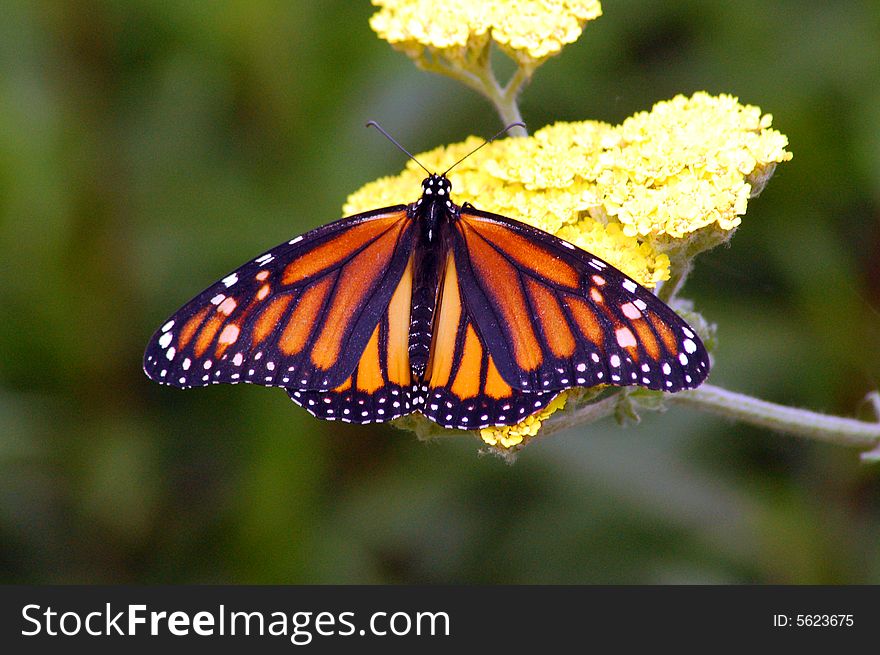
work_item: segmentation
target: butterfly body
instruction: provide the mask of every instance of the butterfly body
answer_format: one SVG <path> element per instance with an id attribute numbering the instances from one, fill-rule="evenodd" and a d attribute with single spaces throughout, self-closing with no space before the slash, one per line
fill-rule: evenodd
<path id="1" fill-rule="evenodd" d="M 431 176 L 424 181 L 422 198 L 408 206 L 407 214 L 417 227 L 418 238 L 413 255 L 413 289 L 411 309 L 409 350 L 410 364 L 414 381 L 420 383 L 427 369 L 434 324 L 434 314 L 437 303 L 442 267 L 449 251 L 449 223 L 457 218 L 457 207 L 453 205 L 449 196 L 451 186 L 445 177 Z"/>
<path id="2" fill-rule="evenodd" d="M 144 356 L 144 370 L 151 379 L 178 387 L 244 382 L 285 388 L 292 400 L 319 418 L 360 423 L 390 420 L 417 410 L 444 427 L 467 429 L 514 424 L 546 406 L 563 389 L 601 384 L 636 385 L 673 392 L 698 386 L 709 372 L 709 357 L 693 329 L 650 292 L 605 262 L 554 236 L 514 220 L 451 201 L 451 186 L 445 175 L 431 175 L 422 182 L 422 195 L 416 202 L 372 211 L 337 221 L 279 245 L 214 284 L 184 306 L 154 334 Z"/>

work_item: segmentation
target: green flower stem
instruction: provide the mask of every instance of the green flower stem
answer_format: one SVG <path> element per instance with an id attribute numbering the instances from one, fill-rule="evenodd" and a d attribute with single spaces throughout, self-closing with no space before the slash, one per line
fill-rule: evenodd
<path id="1" fill-rule="evenodd" d="M 606 417 L 614 414 L 619 398 L 617 392 L 595 402 L 589 403 L 575 409 L 566 408 L 551 415 L 541 426 L 537 436 L 541 438 L 548 436 L 554 433 L 569 429 L 579 425 L 592 423 Z"/>
<path id="2" fill-rule="evenodd" d="M 450 63 L 439 57 L 421 56 L 415 63 L 422 69 L 447 76 L 460 82 L 489 99 L 495 107 L 504 125 L 523 121 L 517 101 L 520 92 L 531 78 L 534 68 L 520 64 L 506 85 L 502 87 L 492 70 L 489 54 L 489 43 L 467 68 Z M 510 136 L 529 136 L 525 128 L 516 127 L 509 131 Z"/>
<path id="3" fill-rule="evenodd" d="M 672 267 L 672 271 L 669 279 L 664 282 L 657 292 L 657 297 L 667 304 L 671 303 L 684 284 L 692 268 L 691 260 L 683 260 L 675 263 L 678 265 Z"/>
<path id="4" fill-rule="evenodd" d="M 664 401 L 689 406 L 774 431 L 833 444 L 859 448 L 874 448 L 861 454 L 864 461 L 880 461 L 880 394 L 873 392 L 867 399 L 874 412 L 874 420 L 866 421 L 823 414 L 802 409 L 793 408 L 757 399 L 708 384 L 704 384 L 697 389 L 664 395 Z M 541 438 L 616 414 L 622 392 L 617 392 L 596 402 L 572 409 L 567 408 L 551 416 L 542 426 L 538 434 Z"/>
<path id="5" fill-rule="evenodd" d="M 492 77 L 496 91 L 494 95 L 490 97 L 504 124 L 509 125 L 510 123 L 523 121 L 518 105 L 517 100 L 523 87 L 530 81 L 533 69 L 520 65 L 514 74 L 503 89 L 498 88 L 497 81 Z M 512 136 L 528 136 L 528 132 L 523 128 L 516 127 L 509 131 Z"/>
<path id="6" fill-rule="evenodd" d="M 789 407 L 757 399 L 708 384 L 704 384 L 696 389 L 668 395 L 669 402 L 690 406 L 753 425 L 784 433 L 834 444 L 862 448 L 876 447 L 880 442 L 880 420 L 866 421 L 823 414 L 807 410 Z M 871 400 L 877 410 L 878 400 L 872 395 Z"/>

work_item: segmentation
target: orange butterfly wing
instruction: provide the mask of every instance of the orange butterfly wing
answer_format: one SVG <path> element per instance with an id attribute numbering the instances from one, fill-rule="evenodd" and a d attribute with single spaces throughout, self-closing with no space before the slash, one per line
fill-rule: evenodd
<path id="1" fill-rule="evenodd" d="M 426 378 L 425 403 L 416 407 L 430 419 L 448 428 L 476 429 L 494 425 L 508 425 L 518 423 L 531 414 L 545 407 L 558 394 L 559 390 L 528 392 L 513 388 L 500 374 L 495 359 L 483 337 L 469 299 L 462 292 L 463 282 L 458 267 L 458 258 L 450 252 L 446 261 Z"/>
<path id="2" fill-rule="evenodd" d="M 351 376 L 388 309 L 391 300 L 408 265 L 414 245 L 414 229 L 404 206 L 379 210 L 337 221 L 277 246 L 211 286 L 175 313 L 151 339 L 144 356 L 144 369 L 149 378 L 161 383 L 184 388 L 224 382 L 250 382 L 263 385 L 319 390 L 335 389 Z"/>
<path id="3" fill-rule="evenodd" d="M 702 343 L 687 323 L 653 294 L 604 261 L 549 234 L 516 221 L 465 205 L 454 225 L 453 247 L 462 296 L 480 337 L 503 379 L 515 389 L 532 392 L 601 384 L 632 385 L 673 392 L 698 386 L 709 373 L 709 357 Z"/>
<path id="4" fill-rule="evenodd" d="M 413 283 L 413 259 L 412 254 L 382 317 L 375 327 L 350 376 L 336 388 L 324 391 L 295 388 L 287 388 L 290 398 L 318 418 L 348 422 L 365 423 L 386 421 L 409 413 L 413 410 L 411 390 L 412 380 L 408 350 Z"/>

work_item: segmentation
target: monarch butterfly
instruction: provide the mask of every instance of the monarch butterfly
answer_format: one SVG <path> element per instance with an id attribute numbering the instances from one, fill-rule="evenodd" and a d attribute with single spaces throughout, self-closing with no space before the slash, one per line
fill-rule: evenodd
<path id="1" fill-rule="evenodd" d="M 142 361 L 147 376 L 160 383 L 182 388 L 241 382 L 285 388 L 292 400 L 318 418 L 364 424 L 391 420 L 416 411 L 446 428 L 469 429 L 515 424 L 548 405 L 561 390 L 577 386 L 634 385 L 672 392 L 699 386 L 709 373 L 709 356 L 695 331 L 661 300 L 611 265 L 559 238 L 516 220 L 452 202 L 449 178 L 426 170 L 421 196 L 415 203 L 378 209 L 338 220 L 278 245 L 213 284 L 177 311 L 151 338 Z M 408 155 L 407 151 L 376 124 L 370 122 Z"/>

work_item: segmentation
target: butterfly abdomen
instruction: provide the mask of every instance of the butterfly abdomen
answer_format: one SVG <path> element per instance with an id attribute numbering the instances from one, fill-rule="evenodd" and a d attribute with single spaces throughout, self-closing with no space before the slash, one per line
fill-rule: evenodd
<path id="1" fill-rule="evenodd" d="M 437 302 L 437 291 L 439 287 L 440 269 L 439 262 L 445 258 L 445 248 L 438 247 L 439 242 L 436 232 L 432 232 L 430 241 L 427 237 L 427 231 L 423 230 L 422 237 L 417 244 L 414 254 L 414 279 L 409 338 L 409 353 L 410 365 L 414 379 L 422 379 L 427 368 L 433 334 L 433 327 Z"/>
<path id="2" fill-rule="evenodd" d="M 428 360 L 432 335 L 432 325 L 435 301 L 432 294 L 427 294 L 421 290 L 413 299 L 413 303 L 409 342 L 409 358 L 414 377 L 421 378 L 425 372 Z"/>

